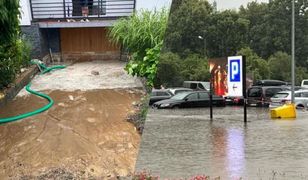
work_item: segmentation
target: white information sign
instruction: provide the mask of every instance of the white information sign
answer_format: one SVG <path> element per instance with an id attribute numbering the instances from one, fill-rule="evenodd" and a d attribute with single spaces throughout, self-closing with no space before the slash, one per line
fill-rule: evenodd
<path id="1" fill-rule="evenodd" d="M 233 57 L 228 57 L 228 73 L 227 77 L 228 89 L 228 96 L 230 96 L 235 97 L 233 96 L 239 97 L 243 96 L 243 57 L 241 56 L 231 56 Z"/>

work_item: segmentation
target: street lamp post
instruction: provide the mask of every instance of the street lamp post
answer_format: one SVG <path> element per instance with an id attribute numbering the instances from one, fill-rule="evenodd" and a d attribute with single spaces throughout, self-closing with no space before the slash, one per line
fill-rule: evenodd
<path id="1" fill-rule="evenodd" d="M 294 94 L 295 78 L 295 0 L 292 0 L 292 66 L 291 73 L 292 79 L 291 96 L 291 101 L 294 105 L 295 99 Z"/>

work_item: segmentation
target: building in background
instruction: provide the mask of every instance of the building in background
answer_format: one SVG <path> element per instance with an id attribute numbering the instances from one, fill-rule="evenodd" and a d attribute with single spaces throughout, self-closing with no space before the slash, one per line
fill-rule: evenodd
<path id="1" fill-rule="evenodd" d="M 61 60 L 65 60 L 118 59 L 121 55 L 121 48 L 113 44 L 111 44 L 107 37 L 107 29 L 113 25 L 119 18 L 130 16 L 134 11 L 136 6 L 136 0 L 51 0 L 20 0 L 21 10 L 21 29 L 26 39 L 30 42 L 32 49 L 32 58 L 42 58 L 51 52 L 57 58 Z"/>

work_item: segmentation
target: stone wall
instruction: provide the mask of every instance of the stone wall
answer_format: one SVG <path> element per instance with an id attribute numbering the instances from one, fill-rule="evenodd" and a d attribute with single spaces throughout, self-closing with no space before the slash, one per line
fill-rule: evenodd
<path id="1" fill-rule="evenodd" d="M 38 24 L 33 24 L 29 26 L 21 26 L 21 31 L 26 40 L 30 43 L 32 49 L 31 53 L 31 57 L 34 58 L 40 58 L 41 56 L 41 41 L 39 28 Z"/>
<path id="2" fill-rule="evenodd" d="M 58 28 L 46 29 L 40 29 L 38 24 L 34 23 L 32 25 L 28 26 L 21 26 L 21 31 L 26 40 L 30 43 L 32 49 L 31 53 L 31 57 L 40 59 L 49 53 L 49 48 L 54 53 L 59 53 L 60 51 L 60 33 Z"/>

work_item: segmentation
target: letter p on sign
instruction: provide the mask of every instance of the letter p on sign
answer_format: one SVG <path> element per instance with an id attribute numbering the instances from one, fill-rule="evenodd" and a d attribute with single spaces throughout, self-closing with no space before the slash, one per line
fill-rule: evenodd
<path id="1" fill-rule="evenodd" d="M 230 82 L 240 82 L 240 73 L 241 75 L 240 71 L 241 67 L 240 69 L 240 60 L 231 60 L 230 63 L 229 71 L 230 75 Z"/>

